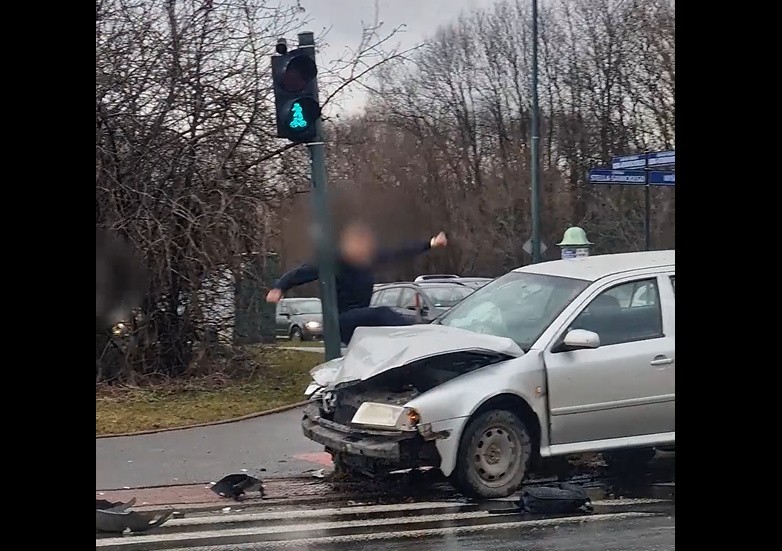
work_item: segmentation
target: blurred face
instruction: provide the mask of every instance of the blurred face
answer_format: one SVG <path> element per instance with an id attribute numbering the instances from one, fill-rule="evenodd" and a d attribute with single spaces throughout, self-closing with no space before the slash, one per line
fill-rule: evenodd
<path id="1" fill-rule="evenodd" d="M 376 249 L 376 242 L 373 232 L 368 228 L 358 225 L 350 226 L 343 231 L 340 242 L 340 249 L 343 259 L 352 264 L 367 266 L 371 264 L 374 258 Z"/>

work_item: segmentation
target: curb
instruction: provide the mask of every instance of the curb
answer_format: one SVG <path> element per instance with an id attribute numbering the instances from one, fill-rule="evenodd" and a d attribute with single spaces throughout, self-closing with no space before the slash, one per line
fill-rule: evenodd
<path id="1" fill-rule="evenodd" d="M 224 420 L 173 427 L 147 430 L 142 431 L 100 435 L 96 435 L 96 440 L 100 439 L 137 436 L 153 434 L 213 426 L 225 424 L 247 420 L 272 414 L 284 412 L 290 410 L 306 405 L 310 400 L 303 401 L 259 412 Z"/>

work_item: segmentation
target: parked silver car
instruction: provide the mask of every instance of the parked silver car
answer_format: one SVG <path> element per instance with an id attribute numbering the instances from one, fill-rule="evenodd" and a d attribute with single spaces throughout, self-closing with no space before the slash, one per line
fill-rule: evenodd
<path id="1" fill-rule="evenodd" d="M 539 458 L 597 451 L 642 458 L 655 446 L 675 446 L 675 261 L 674 250 L 598 256 L 536 264 L 514 270 L 475 292 L 432 324 L 403 327 L 358 328 L 344 356 L 315 368 L 302 426 L 305 436 L 326 446 L 340 468 L 365 472 L 428 466 L 437 467 L 465 492 L 485 497 L 502 497 L 514 492 Z"/>

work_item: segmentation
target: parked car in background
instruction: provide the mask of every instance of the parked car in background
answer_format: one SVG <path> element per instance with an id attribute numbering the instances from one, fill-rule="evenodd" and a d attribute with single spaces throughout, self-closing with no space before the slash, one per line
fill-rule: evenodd
<path id="1" fill-rule="evenodd" d="M 472 287 L 449 281 L 425 281 L 417 283 L 395 283 L 382 285 L 375 290 L 369 306 L 387 306 L 400 313 L 416 317 L 419 307 L 422 321 L 428 323 L 474 292 Z"/>
<path id="2" fill-rule="evenodd" d="M 309 340 L 323 338 L 322 306 L 319 298 L 284 298 L 277 303 L 275 316 L 276 328 L 275 332 L 277 337 L 286 337 L 293 341 Z"/>
<path id="3" fill-rule="evenodd" d="M 459 277 L 455 278 L 440 279 L 438 280 L 432 279 L 426 280 L 430 282 L 435 282 L 439 281 L 459 283 L 470 287 L 474 289 L 478 289 L 484 286 L 493 280 L 492 278 L 476 277 Z"/>
<path id="4" fill-rule="evenodd" d="M 327 447 L 339 468 L 355 472 L 375 472 L 427 466 L 436 467 L 465 493 L 491 498 L 508 496 L 516 491 L 541 458 L 598 452 L 609 462 L 640 466 L 654 455 L 654 447 L 675 447 L 675 251 L 651 251 L 539 263 L 516 269 L 475 292 L 432 323 L 401 328 L 373 327 L 358 328 L 345 355 L 312 369 L 313 383 L 307 391 L 312 397 L 301 424 L 305 436 Z"/>

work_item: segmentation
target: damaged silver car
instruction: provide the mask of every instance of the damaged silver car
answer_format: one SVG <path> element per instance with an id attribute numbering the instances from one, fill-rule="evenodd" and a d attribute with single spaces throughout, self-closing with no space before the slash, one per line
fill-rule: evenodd
<path id="1" fill-rule="evenodd" d="M 358 328 L 344 356 L 314 368 L 302 425 L 305 436 L 326 446 L 340 469 L 368 474 L 428 466 L 438 468 L 464 492 L 484 497 L 502 497 L 513 493 L 540 458 L 601 451 L 607 456 L 642 461 L 649 458 L 655 446 L 675 446 L 675 259 L 673 250 L 600 256 L 543 263 L 519 268 L 478 290 L 432 324 L 402 327 Z"/>

